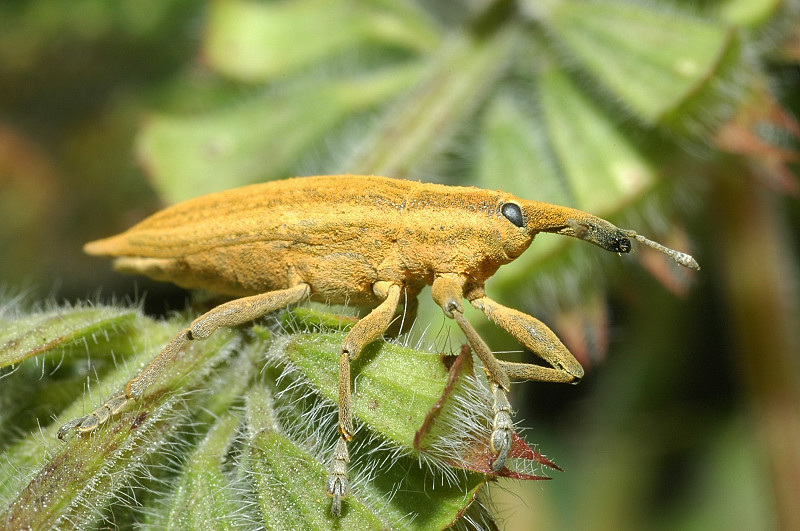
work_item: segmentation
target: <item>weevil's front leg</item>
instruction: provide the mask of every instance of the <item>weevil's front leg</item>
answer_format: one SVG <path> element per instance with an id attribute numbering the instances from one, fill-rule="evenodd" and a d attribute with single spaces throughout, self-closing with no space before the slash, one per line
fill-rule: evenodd
<path id="1" fill-rule="evenodd" d="M 299 301 L 308 295 L 311 286 L 304 284 L 300 284 L 291 288 L 234 300 L 218 306 L 195 319 L 190 326 L 179 333 L 168 343 L 155 359 L 125 386 L 125 392 L 116 394 L 99 408 L 87 416 L 72 420 L 60 428 L 57 436 L 62 439 L 69 431 L 76 429 L 81 432 L 92 431 L 114 414 L 120 411 L 129 401 L 139 399 L 147 387 L 152 384 L 189 341 L 206 339 L 218 329 L 242 324 Z"/>
<path id="2" fill-rule="evenodd" d="M 373 293 L 384 299 L 382 303 L 355 324 L 343 341 L 341 351 L 339 377 L 339 431 L 340 435 L 331 460 L 329 476 L 326 486 L 327 494 L 332 497 L 332 514 L 338 517 L 341 513 L 341 500 L 349 494 L 348 468 L 349 458 L 347 443 L 353 438 L 353 422 L 351 404 L 350 362 L 359 356 L 365 346 L 382 336 L 391 322 L 399 303 L 401 289 L 399 285 L 380 280 L 373 285 Z"/>
<path id="3" fill-rule="evenodd" d="M 520 311 L 501 305 L 478 292 L 474 298 L 468 297 L 472 305 L 482 311 L 490 320 L 509 333 L 529 350 L 550 364 L 552 368 L 523 363 L 500 362 L 510 377 L 528 380 L 549 382 L 576 383 L 583 377 L 584 371 L 580 364 L 551 330 L 540 321 Z"/>
<path id="4" fill-rule="evenodd" d="M 494 419 L 490 446 L 495 457 L 491 464 L 492 469 L 497 472 L 503 468 L 512 444 L 512 436 L 513 424 L 511 418 L 511 408 L 507 396 L 510 386 L 509 378 L 500 361 L 496 359 L 490 349 L 463 315 L 463 307 L 462 302 L 465 280 L 456 275 L 444 275 L 436 278 L 432 286 L 432 295 L 437 304 L 441 306 L 446 316 L 454 319 L 464 333 L 476 354 L 481 360 L 491 386 L 494 399 L 493 407 Z"/>

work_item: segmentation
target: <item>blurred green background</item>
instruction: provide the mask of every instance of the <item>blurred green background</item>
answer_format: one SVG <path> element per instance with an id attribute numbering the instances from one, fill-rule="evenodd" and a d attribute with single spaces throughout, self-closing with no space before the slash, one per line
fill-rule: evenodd
<path id="1" fill-rule="evenodd" d="M 118 232 L 166 204 L 211 191 L 294 175 L 364 173 L 502 189 L 523 197 L 577 206 L 695 255 L 704 270 L 688 276 L 663 256 L 644 251 L 619 258 L 573 240 L 542 235 L 527 254 L 486 284 L 492 298 L 543 319 L 554 328 L 589 370 L 581 386 L 515 384 L 512 401 L 529 440 L 566 470 L 545 483 L 502 481 L 491 489 L 498 520 L 505 529 L 800 529 L 800 359 L 798 297 L 797 111 L 800 106 L 800 2 L 779 0 L 629 3 L 622 1 L 334 1 L 12 0 L 0 4 L 0 284 L 6 299 L 24 293 L 26 301 L 144 299 L 149 313 L 181 309 L 190 295 L 176 288 L 114 273 L 107 263 L 81 254 L 83 242 Z M 518 350 L 518 345 L 488 325 L 479 328 L 495 351 Z M 430 336 L 447 323 L 429 303 L 419 315 Z"/>

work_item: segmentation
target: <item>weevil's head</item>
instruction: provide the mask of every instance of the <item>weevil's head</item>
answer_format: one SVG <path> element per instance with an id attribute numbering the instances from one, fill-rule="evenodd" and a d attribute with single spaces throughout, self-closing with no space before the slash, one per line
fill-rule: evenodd
<path id="1" fill-rule="evenodd" d="M 430 208 L 405 211 L 406 230 L 415 234 L 416 240 L 400 247 L 414 251 L 405 259 L 410 263 L 417 261 L 435 271 L 454 271 L 468 274 L 478 279 L 488 279 L 501 265 L 511 262 L 524 253 L 538 232 L 548 232 L 571 236 L 588 241 L 613 252 L 626 253 L 632 249 L 629 234 L 606 221 L 578 210 L 551 204 L 520 199 L 510 194 L 467 188 L 463 196 L 455 197 L 451 191 L 447 196 L 450 203 L 440 202 L 435 212 Z"/>
<path id="2" fill-rule="evenodd" d="M 531 220 L 522 203 L 514 198 L 501 200 L 498 206 L 495 218 L 495 226 L 499 233 L 502 241 L 503 252 L 509 260 L 513 260 L 524 252 L 529 246 L 535 235 L 530 229 L 529 221 Z"/>
<path id="3" fill-rule="evenodd" d="M 519 233 L 524 233 L 527 239 L 523 246 L 518 245 L 519 238 L 505 236 L 506 254 L 513 259 L 524 251 L 538 232 L 549 232 L 577 238 L 589 242 L 614 253 L 629 253 L 632 248 L 631 240 L 635 240 L 667 255 L 681 265 L 690 269 L 700 270 L 700 266 L 692 256 L 666 247 L 648 239 L 632 230 L 622 229 L 603 219 L 579 210 L 540 202 L 522 200 L 508 196 L 501 199 L 498 209 L 498 218 L 505 218 L 506 224 L 514 226 Z M 514 256 L 507 248 L 517 246 L 511 250 L 518 253 Z"/>

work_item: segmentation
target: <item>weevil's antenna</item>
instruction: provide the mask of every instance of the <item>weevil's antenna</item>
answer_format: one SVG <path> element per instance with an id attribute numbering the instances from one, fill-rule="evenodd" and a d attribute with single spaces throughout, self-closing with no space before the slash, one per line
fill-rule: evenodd
<path id="1" fill-rule="evenodd" d="M 701 269 L 698 263 L 691 255 L 671 249 L 657 242 L 648 239 L 632 230 L 624 230 L 627 236 L 641 243 L 657 250 L 669 256 L 679 264 L 685 267 L 698 271 Z"/>

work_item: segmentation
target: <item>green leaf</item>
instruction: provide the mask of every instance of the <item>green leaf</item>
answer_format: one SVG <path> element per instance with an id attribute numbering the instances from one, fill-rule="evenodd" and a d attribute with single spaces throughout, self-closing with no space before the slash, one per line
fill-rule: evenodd
<path id="1" fill-rule="evenodd" d="M 9 528 L 49 528 L 67 520 L 80 527 L 87 526 L 99 517 L 97 509 L 110 502 L 114 493 L 141 465 L 144 458 L 164 444 L 186 415 L 186 402 L 178 401 L 174 391 L 199 382 L 215 359 L 227 354 L 233 345 L 230 334 L 222 333 L 208 341 L 188 348 L 188 353 L 176 360 L 170 372 L 148 389 L 133 411 L 128 410 L 87 436 L 75 436 L 62 445 L 57 444 L 56 433 L 62 423 L 100 405 L 81 397 L 65 410 L 61 418 L 41 430 L 41 435 L 20 440 L 4 452 L 3 460 L 15 463 L 15 471 L 0 483 L 0 499 L 7 502 L 0 515 L 0 525 Z M 140 326 L 132 333 L 132 340 L 140 345 L 149 344 L 134 359 L 142 362 L 151 360 L 170 336 L 169 326 L 153 323 L 148 326 Z M 123 366 L 101 382 L 97 389 L 100 401 L 117 391 L 131 375 L 130 367 Z"/>
<path id="2" fill-rule="evenodd" d="M 486 188 L 497 188 L 519 196 L 557 204 L 568 204 L 573 200 L 556 165 L 556 160 L 548 143 L 547 131 L 542 121 L 534 118 L 534 114 L 520 97 L 507 91 L 496 96 L 488 106 L 482 132 L 480 160 L 476 173 L 476 185 Z"/>
<path id="3" fill-rule="evenodd" d="M 65 408 L 65 396 L 84 390 L 88 376 L 104 377 L 111 371 L 137 347 L 129 332 L 136 327 L 146 327 L 147 323 L 136 309 L 99 306 L 91 306 L 87 304 L 73 307 L 53 308 L 25 315 L 20 313 L 9 315 L 0 332 L 0 368 L 0 379 L 3 392 L 0 396 L 0 437 L 13 437 L 21 430 L 37 429 L 36 414 L 56 414 Z M 44 378 L 44 374 L 58 374 L 57 387 Z M 86 355 L 90 352 L 97 352 L 92 363 L 86 363 Z M 14 372 L 15 378 L 8 378 L 8 372 Z"/>
<path id="4" fill-rule="evenodd" d="M 639 149 L 623 132 L 618 124 L 579 89 L 564 72 L 556 68 L 550 68 L 540 73 L 539 88 L 542 112 L 554 154 L 561 168 L 575 207 L 600 216 L 609 215 L 652 187 L 656 179 L 656 171 L 652 164 Z"/>
<path id="5" fill-rule="evenodd" d="M 230 486 L 231 482 L 223 469 L 226 453 L 240 425 L 239 419 L 231 413 L 225 413 L 215 422 L 202 442 L 188 458 L 170 506 L 168 529 L 202 529 L 204 525 L 217 529 L 237 529 L 236 516 L 242 508 L 242 502 Z"/>
<path id="6" fill-rule="evenodd" d="M 720 98 L 720 90 L 730 91 L 730 87 L 722 87 L 714 83 L 722 68 L 735 68 L 724 59 L 731 53 L 739 54 L 734 31 L 718 22 L 684 14 L 673 8 L 668 9 L 620 2 L 582 1 L 554 2 L 542 11 L 543 22 L 549 26 L 556 40 L 598 81 L 626 107 L 648 124 L 663 122 L 680 108 L 697 99 L 702 91 L 710 89 L 716 93 L 712 100 Z"/>
<path id="7" fill-rule="evenodd" d="M 500 27 L 487 34 L 464 32 L 451 35 L 428 59 L 423 77 L 417 85 L 383 114 L 380 120 L 371 130 L 346 164 L 349 173 L 358 173 L 384 175 L 400 178 L 408 178 L 446 148 L 457 131 L 457 126 L 464 122 L 483 102 L 485 96 L 503 74 L 512 57 L 521 36 L 519 27 L 514 22 Z"/>
<path id="8" fill-rule="evenodd" d="M 390 441 L 409 449 L 413 448 L 414 437 L 429 411 L 443 394 L 447 378 L 447 370 L 440 354 L 422 352 L 384 343 L 374 343 L 368 347 L 352 365 L 353 372 L 359 375 L 358 393 L 353 396 L 353 413 Z M 339 352 L 343 334 L 304 334 L 295 336 L 285 346 L 286 356 L 306 374 L 314 388 L 333 403 L 338 399 L 338 374 Z M 407 422 L 397 422 L 407 418 Z"/>
<path id="9" fill-rule="evenodd" d="M 286 177 L 301 154 L 309 150 L 344 121 L 381 104 L 409 86 L 420 74 L 417 66 L 392 68 L 360 77 L 350 77 L 346 79 L 317 80 L 312 83 L 284 87 L 244 101 L 234 107 L 217 110 L 202 115 L 184 116 L 159 115 L 151 117 L 137 140 L 137 153 L 148 170 L 161 197 L 171 203 L 203 194 L 265 180 Z"/>
<path id="10" fill-rule="evenodd" d="M 353 411 L 356 418 L 356 434 L 350 446 L 350 464 L 351 496 L 345 500 L 341 526 L 359 528 L 365 522 L 375 522 L 367 528 L 441 528 L 456 520 L 487 480 L 484 475 L 461 471 L 454 473 L 447 464 L 433 454 L 436 436 L 426 439 L 428 457 L 418 455 L 414 447 L 414 437 L 424 424 L 426 409 L 440 400 L 447 381 L 446 372 L 440 355 L 413 350 L 386 343 L 375 343 L 352 365 L 356 383 L 353 395 Z M 285 434 L 271 436 L 272 444 L 279 444 L 284 437 L 298 442 L 321 439 L 326 442 L 321 449 L 317 443 L 310 451 L 317 456 L 317 465 L 309 464 L 309 456 L 288 460 L 289 465 L 299 460 L 316 473 L 297 479 L 308 483 L 289 487 L 283 480 L 288 472 L 275 470 L 265 481 L 271 488 L 269 495 L 262 493 L 261 498 L 274 505 L 276 499 L 302 498 L 301 507 L 315 507 L 304 526 L 331 526 L 329 501 L 323 497 L 323 513 L 319 508 L 327 466 L 336 439 L 335 418 L 338 382 L 337 361 L 343 334 L 302 334 L 280 339 L 269 352 L 274 364 L 286 364 L 278 381 L 284 383 L 277 388 L 274 409 L 283 412 L 276 420 Z M 488 448 L 489 423 L 486 412 L 489 408 L 485 394 L 475 404 L 475 395 L 459 394 L 457 398 L 449 401 L 440 419 L 439 438 L 446 432 L 451 444 L 443 444 L 455 462 L 464 462 L 458 454 L 467 431 L 453 431 L 453 419 L 444 418 L 457 414 L 455 406 L 460 399 L 466 401 L 475 409 L 485 411 L 483 416 L 472 410 L 484 422 L 479 426 L 483 441 L 466 440 Z M 436 485 L 434 489 L 419 488 L 430 482 Z M 316 425 L 327 425 L 325 436 Z M 420 458 L 428 465 L 420 468 Z M 289 477 L 298 476 L 294 469 Z M 471 428 L 477 427 L 473 417 Z"/>
<path id="11" fill-rule="evenodd" d="M 378 45 L 400 47 L 416 53 L 430 50 L 437 44 L 438 35 L 425 13 L 409 4 L 393 2 L 359 1 L 345 3 L 328 0 L 297 0 L 269 3 L 235 0 L 219 0 L 211 3 L 203 52 L 207 62 L 221 74 L 246 81 L 269 81 L 292 74 L 317 62 L 325 61 L 357 46 Z"/>
<path id="12" fill-rule="evenodd" d="M 138 319 L 138 313 L 134 310 L 98 306 L 50 310 L 7 321 L 0 328 L 0 368 L 18 363 L 32 356 L 39 355 L 54 349 L 86 344 L 108 343 L 112 336 L 123 334 Z"/>
<path id="13" fill-rule="evenodd" d="M 246 486 L 237 476 L 238 468 L 233 456 L 242 431 L 242 420 L 236 410 L 249 385 L 263 346 L 259 341 L 245 346 L 239 351 L 243 353 L 233 359 L 226 365 L 215 369 L 215 374 L 209 381 L 210 390 L 203 392 L 202 408 L 193 410 L 194 423 L 203 424 L 204 436 L 194 447 L 184 443 L 184 448 L 187 453 L 180 473 L 167 493 L 147 512 L 146 525 L 154 528 L 177 529 L 204 529 L 210 526 L 216 529 L 238 529 L 247 522 L 247 502 L 243 500 L 240 491 Z"/>
<path id="14" fill-rule="evenodd" d="M 786 4 L 780 0 L 722 0 L 716 8 L 721 18 L 730 23 L 751 28 L 757 28 L 769 23 L 777 15 L 781 15 L 781 9 L 786 7 Z"/>
<path id="15" fill-rule="evenodd" d="M 89 412 L 119 390 L 138 368 L 149 363 L 184 322 L 160 323 L 143 318 L 123 331 L 129 348 L 121 365 L 105 373 L 89 395 L 81 395 L 51 423 L 44 422 L 40 431 L 9 444 L 4 439 L 2 460 L 14 463 L 14 474 L 0 479 L 0 525 L 45 528 L 67 522 L 90 528 L 107 512 L 119 523 L 141 521 L 145 526 L 176 529 L 229 528 L 260 520 L 269 528 L 327 529 L 334 524 L 324 486 L 332 446 L 338 436 L 335 422 L 338 356 L 344 332 L 333 332 L 324 325 L 347 326 L 347 322 L 304 309 L 288 321 L 294 327 L 308 325 L 322 332 L 275 330 L 271 333 L 218 332 L 208 340 L 191 343 L 140 399 L 90 433 L 70 435 L 65 443 L 57 443 L 55 433 L 64 422 Z M 344 501 L 344 513 L 338 524 L 344 528 L 444 528 L 458 519 L 468 507 L 473 521 L 492 521 L 483 507 L 473 503 L 487 480 L 492 413 L 486 386 L 475 377 L 471 363 L 456 363 L 457 373 L 449 372 L 442 355 L 379 342 L 370 347 L 353 366 L 356 382 L 353 399 L 358 428 L 351 449 L 352 496 Z M 136 496 L 141 508 L 129 506 L 126 490 L 141 482 L 142 475 L 149 478 Z M 85 352 L 95 359 L 108 345 L 91 343 Z M 119 326 L 114 320 L 107 320 L 94 331 L 100 335 Z M 7 374 L 0 395 L 24 372 Z M 65 322 L 71 322 L 70 311 L 80 315 L 84 309 L 61 309 Z M 235 409 L 243 403 L 248 409 L 244 418 Z M 547 461 L 526 457 L 532 467 Z M 509 461 L 520 461 L 517 449 Z M 243 500 L 241 492 L 253 493 Z"/>
<path id="16" fill-rule="evenodd" d="M 279 431 L 279 421 L 275 416 L 271 402 L 270 391 L 266 386 L 256 387 L 248 394 L 248 414 L 250 421 L 251 438 L 246 463 L 255 481 L 255 488 L 265 523 L 268 529 L 327 529 L 336 524 L 330 513 L 330 502 L 323 493 L 327 473 L 326 466 Z M 346 504 L 348 509 L 338 524 L 344 529 L 381 529 L 386 524 L 369 508 L 356 500 L 351 499 Z"/>

